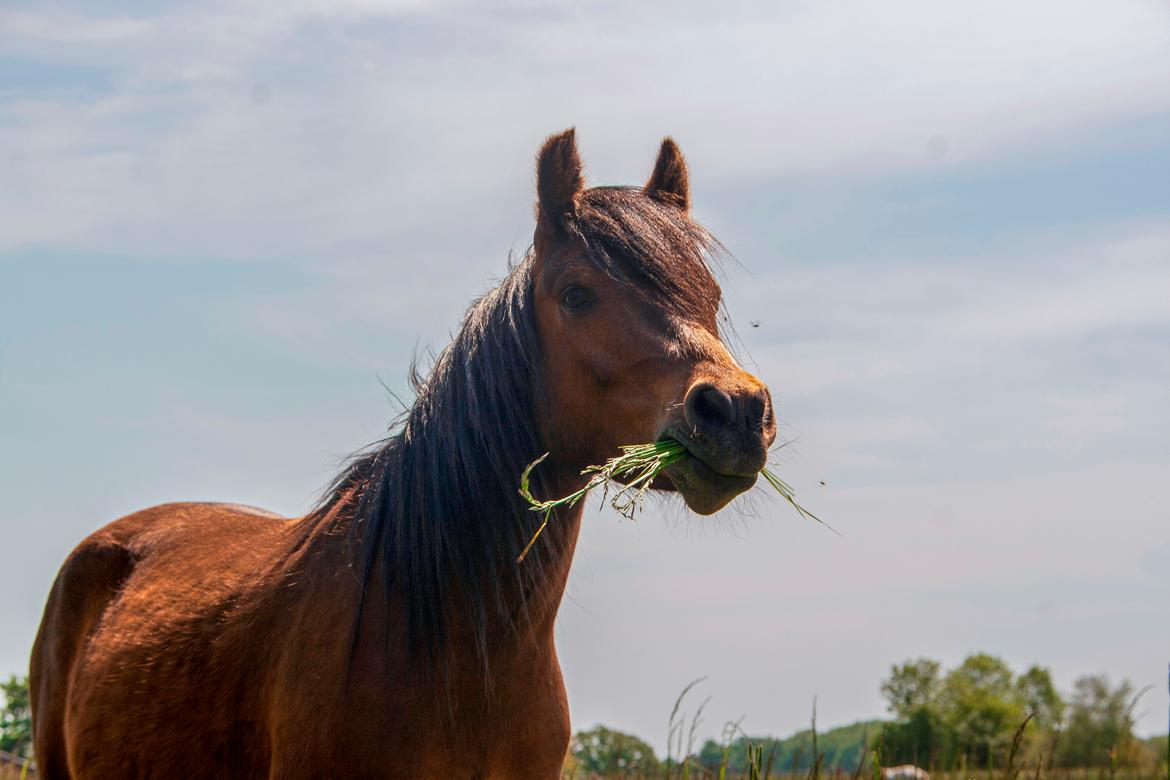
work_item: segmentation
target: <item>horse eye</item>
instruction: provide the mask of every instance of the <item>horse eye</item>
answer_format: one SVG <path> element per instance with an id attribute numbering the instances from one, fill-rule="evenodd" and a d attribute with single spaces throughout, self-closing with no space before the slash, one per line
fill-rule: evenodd
<path id="1" fill-rule="evenodd" d="M 590 305 L 594 299 L 593 294 L 586 288 L 576 285 L 570 285 L 561 292 L 560 299 L 563 306 L 570 311 L 581 311 Z"/>

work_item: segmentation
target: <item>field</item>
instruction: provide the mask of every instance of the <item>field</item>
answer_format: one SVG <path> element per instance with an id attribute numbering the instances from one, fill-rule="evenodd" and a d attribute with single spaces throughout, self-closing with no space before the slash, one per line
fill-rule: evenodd
<path id="1" fill-rule="evenodd" d="M 1047 780 L 1164 780 L 1167 776 L 1164 769 L 1151 768 L 1144 771 L 1136 769 L 1113 769 L 1103 768 L 1048 769 L 1037 774 L 1033 768 L 1024 768 L 1012 774 L 1001 771 L 977 771 L 964 773 L 956 771 L 930 773 L 930 780 L 1034 780 L 1040 778 Z M 860 776 L 842 771 L 821 773 L 817 775 L 775 770 L 768 772 L 761 769 L 758 774 L 733 772 L 721 773 L 696 767 L 689 770 L 676 768 L 672 774 L 658 773 L 617 772 L 608 774 L 586 773 L 575 773 L 569 768 L 563 776 L 563 780 L 663 780 L 683 778 L 690 780 L 790 780 L 807 780 L 837 778 L 844 780 L 855 778 L 866 780 L 873 776 Z"/>
<path id="2" fill-rule="evenodd" d="M 794 769 L 802 763 L 800 754 L 792 763 L 783 766 L 777 759 L 782 743 L 775 741 L 767 752 L 762 744 L 746 750 L 749 760 L 749 767 L 741 772 L 732 765 L 729 751 L 718 764 L 696 758 L 682 762 L 662 763 L 655 768 L 645 769 L 616 766 L 607 771 L 583 770 L 581 762 L 569 755 L 561 780 L 829 780 L 879 780 L 871 759 L 852 771 L 824 766 L 825 753 L 818 753 L 819 759 L 812 768 L 801 770 Z M 1037 761 L 1002 759 L 1002 766 L 996 769 L 975 769 L 930 772 L 930 780 L 1170 780 L 1170 770 L 1166 760 L 1167 740 L 1164 736 L 1134 743 L 1136 765 L 1127 767 L 1111 766 L 1084 768 L 1037 767 Z M 0 780 L 27 780 L 38 777 L 34 769 L 24 769 L 22 759 L 0 751 Z M 809 754 L 803 756 L 803 763 L 808 763 Z"/>
<path id="3" fill-rule="evenodd" d="M 1048 708 L 1035 699 L 1019 719 L 993 721 L 988 715 L 999 712 L 1026 688 L 1022 683 L 1044 678 L 1033 669 L 1021 676 L 1002 676 L 1004 698 L 990 708 L 991 697 L 983 697 L 983 706 L 958 708 L 910 695 L 919 702 L 890 719 L 861 721 L 827 730 L 818 728 L 814 704 L 811 727 L 783 739 L 748 735 L 736 721 L 725 725 L 721 739 L 696 740 L 695 733 L 705 703 L 691 715 L 682 710 L 690 686 L 680 695 L 671 714 L 667 755 L 660 759 L 649 744 L 635 736 L 600 726 L 576 733 L 562 775 L 566 780 L 624 778 L 639 780 L 758 780 L 765 778 L 883 780 L 882 767 L 914 765 L 929 773 L 925 780 L 1170 780 L 1170 736 L 1138 737 L 1133 734 L 1133 710 L 1146 690 L 1135 693 L 1126 681 L 1111 689 L 1100 675 L 1081 678 L 1068 702 L 1053 688 Z M 941 676 L 939 664 L 922 659 L 896 667 L 882 689 L 893 701 L 910 689 L 898 683 L 912 677 L 930 683 L 909 692 L 940 691 L 928 678 Z M 942 678 L 950 681 L 948 699 L 954 699 L 963 670 L 995 668 L 1001 661 L 978 653 Z M 991 727 L 979 733 L 970 726 L 980 724 Z M 985 684 L 980 693 L 992 693 Z"/>
<path id="4" fill-rule="evenodd" d="M 0 751 L 0 780 L 26 780 L 37 777 L 36 772 L 30 769 L 26 771 L 24 765 L 23 759 L 17 757 L 7 753 Z"/>
<path id="5" fill-rule="evenodd" d="M 902 761 L 882 759 L 879 740 L 867 743 L 868 749 L 848 745 L 845 751 L 812 749 L 811 731 L 802 732 L 787 740 L 753 740 L 744 738 L 722 746 L 710 741 L 686 758 L 660 762 L 647 752 L 614 751 L 607 757 L 582 752 L 579 734 L 565 765 L 562 780 L 765 780 L 818 780 L 829 778 L 844 780 L 880 780 L 882 766 L 901 765 Z M 1050 743 L 1042 744 L 1034 740 L 1015 740 L 978 767 L 961 756 L 954 766 L 941 768 L 923 760 L 921 767 L 929 772 L 929 780 L 1170 780 L 1166 735 L 1142 740 L 1133 737 L 1109 752 L 1106 761 L 1091 767 L 1055 766 L 1051 759 Z M 843 734 L 860 726 L 871 727 L 873 722 L 833 730 Z M 831 745 L 834 732 L 827 733 Z"/>

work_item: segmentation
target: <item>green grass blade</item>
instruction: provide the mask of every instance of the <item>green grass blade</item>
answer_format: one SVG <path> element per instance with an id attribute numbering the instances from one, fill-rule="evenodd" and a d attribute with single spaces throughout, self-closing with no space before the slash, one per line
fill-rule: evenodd
<path id="1" fill-rule="evenodd" d="M 795 490 L 766 467 L 761 470 L 761 474 L 769 484 L 789 502 L 802 517 L 816 521 L 841 537 L 839 532 L 823 520 L 799 504 L 795 499 Z"/>
<path id="2" fill-rule="evenodd" d="M 540 500 L 531 494 L 530 479 L 533 469 L 548 457 L 549 453 L 540 456 L 524 469 L 520 478 L 519 493 L 530 506 L 531 511 L 542 512 L 543 521 L 518 557 L 516 562 L 522 562 L 548 524 L 555 509 L 572 507 L 594 488 L 602 487 L 613 508 L 622 515 L 632 520 L 656 477 L 670 464 L 690 457 L 686 448 L 675 439 L 667 438 L 647 444 L 621 446 L 621 453 L 602 464 L 587 467 L 580 474 L 591 475 L 587 483 L 577 491 L 558 499 Z M 834 528 L 796 502 L 794 489 L 769 469 L 763 468 L 760 473 L 772 488 L 791 504 L 802 517 L 813 520 L 840 535 Z M 608 494 L 608 484 L 618 478 L 627 478 L 610 498 Z"/>

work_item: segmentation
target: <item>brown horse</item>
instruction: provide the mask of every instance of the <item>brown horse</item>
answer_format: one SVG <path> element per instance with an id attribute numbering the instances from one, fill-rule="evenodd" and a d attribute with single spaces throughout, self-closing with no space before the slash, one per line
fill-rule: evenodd
<path id="1" fill-rule="evenodd" d="M 767 387 L 736 364 L 717 333 L 720 290 L 706 264 L 716 241 L 691 218 L 687 168 L 674 142 L 666 138 L 645 187 L 585 189 L 573 130 L 549 138 L 539 153 L 537 223 L 533 248 L 498 287 L 471 307 L 454 341 L 439 355 L 428 378 L 415 377 L 416 401 L 386 439 L 352 461 L 318 507 L 302 518 L 286 519 L 237 505 L 196 503 L 162 505 L 119 519 L 85 539 L 68 558 L 54 584 L 31 658 L 36 759 L 46 778 L 556 778 L 570 737 L 567 701 L 553 641 L 553 627 L 577 538 L 582 508 L 560 513 L 522 564 L 516 557 L 541 520 L 516 494 L 524 465 L 549 451 L 532 484 L 538 495 L 562 495 L 583 485 L 582 468 L 614 455 L 621 444 L 676 436 L 693 456 L 671 466 L 653 487 L 678 491 L 692 510 L 711 514 L 754 483 L 776 431 Z"/>

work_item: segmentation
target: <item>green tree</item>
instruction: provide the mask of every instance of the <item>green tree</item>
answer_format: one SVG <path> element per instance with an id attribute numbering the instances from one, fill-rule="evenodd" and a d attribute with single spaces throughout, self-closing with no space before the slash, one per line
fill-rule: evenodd
<path id="1" fill-rule="evenodd" d="M 925 766 L 939 765 L 949 753 L 952 741 L 949 731 L 932 707 L 922 706 L 908 717 L 885 725 L 881 739 L 883 759 L 887 764 L 909 763 Z"/>
<path id="2" fill-rule="evenodd" d="M 955 749 L 980 765 L 1000 756 L 1016 729 L 1025 718 L 1025 705 L 1014 683 L 1012 671 L 1002 659 L 985 653 L 970 655 L 960 666 L 949 672 L 944 679 L 940 691 L 940 715 L 953 737 Z"/>
<path id="3" fill-rule="evenodd" d="M 1134 690 L 1127 680 L 1113 688 L 1105 675 L 1091 675 L 1076 679 L 1069 707 L 1069 716 L 1061 738 L 1059 760 L 1065 766 L 1097 767 L 1109 765 L 1113 761 L 1126 759 L 1126 751 L 1133 739 L 1132 731 L 1133 725 L 1132 710 Z"/>
<path id="4" fill-rule="evenodd" d="M 939 691 L 941 665 L 938 661 L 922 658 L 891 666 L 891 676 L 882 682 L 881 691 L 887 702 L 889 708 L 898 718 L 909 719 L 917 712 L 932 705 Z"/>
<path id="5" fill-rule="evenodd" d="M 938 713 L 938 698 L 942 683 L 940 662 L 931 659 L 919 658 L 891 667 L 890 677 L 881 683 L 881 691 L 891 712 L 897 716 L 897 722 L 886 725 L 882 734 L 883 748 L 888 761 L 933 764 L 950 741 Z"/>
<path id="6" fill-rule="evenodd" d="M 3 704 L 0 708 L 0 750 L 23 756 L 29 755 L 31 750 L 31 709 L 27 677 L 18 677 L 11 674 L 7 681 L 0 684 L 0 692 L 3 696 Z"/>
<path id="7" fill-rule="evenodd" d="M 1052 681 L 1050 671 L 1040 666 L 1032 666 L 1017 678 L 1016 687 L 1019 697 L 1028 713 L 1033 715 L 1035 724 L 1039 727 L 1049 730 L 1057 729 L 1062 725 L 1066 704 Z"/>
<path id="8" fill-rule="evenodd" d="M 659 763 L 650 746 L 637 737 L 613 730 L 600 725 L 590 730 L 576 734 L 570 753 L 581 770 L 606 776 L 622 777 L 658 771 Z"/>

